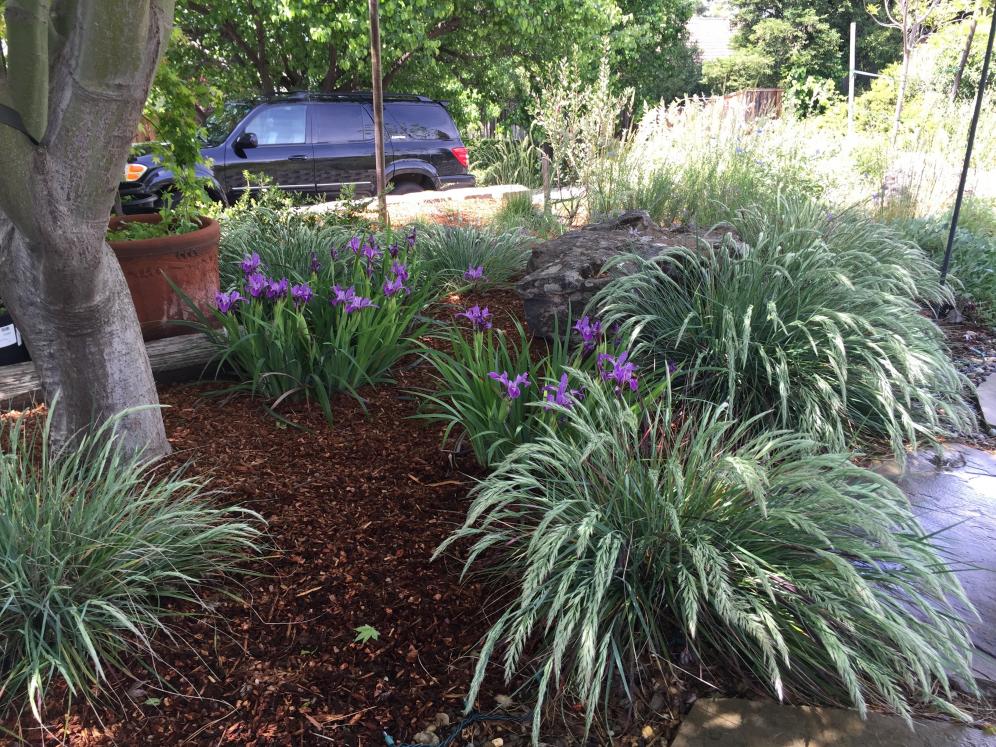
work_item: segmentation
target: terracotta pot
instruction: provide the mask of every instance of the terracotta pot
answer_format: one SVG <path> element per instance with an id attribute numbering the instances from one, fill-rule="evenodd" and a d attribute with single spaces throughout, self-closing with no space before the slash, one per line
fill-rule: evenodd
<path id="1" fill-rule="evenodd" d="M 220 227 L 216 220 L 204 217 L 200 219 L 202 228 L 188 233 L 147 239 L 113 241 L 109 242 L 123 269 L 142 328 L 144 339 L 149 340 L 192 333 L 193 329 L 184 325 L 170 324 L 170 320 L 194 320 L 194 313 L 166 281 L 167 276 L 203 311 L 207 312 L 215 306 L 215 296 L 220 284 L 218 257 Z M 125 222 L 159 223 L 162 217 L 157 214 L 142 214 L 122 217 L 112 216 L 109 226 L 112 230 Z"/>

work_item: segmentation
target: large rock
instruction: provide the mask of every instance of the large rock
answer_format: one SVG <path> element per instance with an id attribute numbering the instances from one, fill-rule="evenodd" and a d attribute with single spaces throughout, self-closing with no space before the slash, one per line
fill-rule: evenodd
<path id="1" fill-rule="evenodd" d="M 709 246 L 718 247 L 732 228 L 723 224 L 708 232 L 696 232 L 684 227 L 665 229 L 657 226 L 646 211 L 629 211 L 612 221 L 589 225 L 538 245 L 533 251 L 527 266 L 527 274 L 516 286 L 523 303 L 526 320 L 533 334 L 551 339 L 558 328 L 562 335 L 569 320 L 575 320 L 580 317 L 591 298 L 615 276 L 635 271 L 633 264 L 618 265 L 610 275 L 602 271 L 607 261 L 621 254 L 636 254 L 645 258 L 650 258 L 682 247 L 698 251 L 704 250 Z"/>

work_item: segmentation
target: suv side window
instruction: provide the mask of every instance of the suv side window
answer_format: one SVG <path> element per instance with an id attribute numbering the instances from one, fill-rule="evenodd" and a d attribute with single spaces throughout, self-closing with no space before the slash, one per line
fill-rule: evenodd
<path id="1" fill-rule="evenodd" d="M 442 105 L 434 103 L 420 103 L 394 102 L 385 105 L 385 109 L 390 115 L 388 119 L 393 119 L 395 124 L 400 128 L 400 132 L 410 138 L 418 140 L 451 140 L 459 137 L 455 126 L 448 112 Z"/>
<path id="2" fill-rule="evenodd" d="M 313 139 L 315 143 L 343 143 L 369 140 L 373 138 L 372 122 L 361 103 L 311 103 L 313 122 Z"/>
<path id="3" fill-rule="evenodd" d="M 276 104 L 266 106 L 253 116 L 246 126 L 245 131 L 256 133 L 259 145 L 305 144 L 306 140 L 306 106 L 302 104 Z"/>

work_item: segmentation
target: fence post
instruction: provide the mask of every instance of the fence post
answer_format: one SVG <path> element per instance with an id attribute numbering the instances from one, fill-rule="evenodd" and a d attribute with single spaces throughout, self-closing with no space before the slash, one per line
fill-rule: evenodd
<path id="1" fill-rule="evenodd" d="M 545 150 L 541 150 L 541 173 L 543 193 L 543 206 L 544 214 L 549 215 L 551 208 L 550 202 L 551 198 L 551 169 L 550 158 Z"/>

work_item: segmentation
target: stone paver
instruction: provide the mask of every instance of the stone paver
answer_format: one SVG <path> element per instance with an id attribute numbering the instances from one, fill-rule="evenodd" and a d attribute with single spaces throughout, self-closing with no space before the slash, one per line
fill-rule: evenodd
<path id="1" fill-rule="evenodd" d="M 969 598 L 979 613 L 981 620 L 969 620 L 976 649 L 973 665 L 981 683 L 991 689 L 996 680 L 996 455 L 963 445 L 956 445 L 945 450 L 941 467 L 932 453 L 923 452 L 911 458 L 903 475 L 890 474 L 908 495 L 914 511 L 925 531 L 938 533 L 935 540 L 955 570 Z"/>
<path id="2" fill-rule="evenodd" d="M 991 374 L 982 384 L 977 387 L 977 393 L 984 420 L 990 428 L 996 429 L 996 374 Z"/>
<path id="3" fill-rule="evenodd" d="M 863 721 L 856 712 L 841 709 L 786 706 L 772 701 L 720 699 L 698 701 L 683 722 L 671 747 L 996 747 L 996 737 L 974 728 L 948 722 L 932 721 L 916 721 L 914 731 L 899 717 L 871 714 Z"/>

